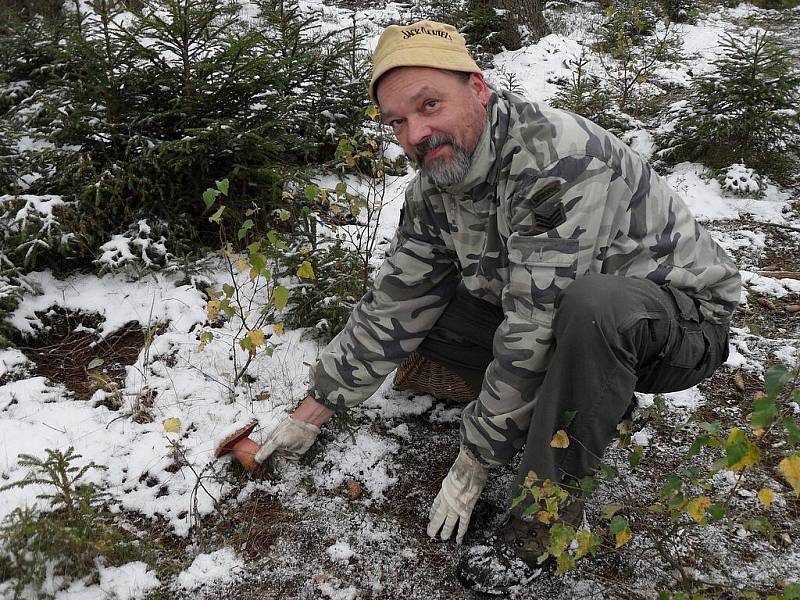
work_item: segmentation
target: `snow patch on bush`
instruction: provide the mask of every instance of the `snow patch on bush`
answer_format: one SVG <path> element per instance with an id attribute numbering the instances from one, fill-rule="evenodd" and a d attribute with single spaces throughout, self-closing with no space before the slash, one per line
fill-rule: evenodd
<path id="1" fill-rule="evenodd" d="M 754 169 L 746 167 L 744 164 L 736 163 L 722 171 L 718 177 L 722 189 L 735 195 L 755 197 L 761 197 L 764 193 L 764 183 L 762 177 L 756 173 Z"/>

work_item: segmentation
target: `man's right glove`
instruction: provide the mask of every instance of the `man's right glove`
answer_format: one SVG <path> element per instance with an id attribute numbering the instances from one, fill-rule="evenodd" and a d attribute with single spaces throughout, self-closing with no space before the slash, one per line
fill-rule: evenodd
<path id="1" fill-rule="evenodd" d="M 473 509 L 486 483 L 489 471 L 462 447 L 456 460 L 444 480 L 440 491 L 433 502 L 429 516 L 430 520 L 427 530 L 428 535 L 432 538 L 436 537 L 437 532 L 441 529 L 441 540 L 448 540 L 458 522 L 456 541 L 460 545 L 467 530 Z"/>
<path id="2" fill-rule="evenodd" d="M 320 428 L 312 424 L 287 417 L 273 431 L 255 455 L 255 460 L 259 463 L 265 462 L 273 453 L 289 460 L 296 461 L 312 446 L 320 432 Z"/>

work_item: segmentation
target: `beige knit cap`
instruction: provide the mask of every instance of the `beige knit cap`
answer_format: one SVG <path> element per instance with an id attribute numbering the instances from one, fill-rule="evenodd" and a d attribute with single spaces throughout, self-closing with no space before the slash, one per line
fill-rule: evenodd
<path id="1" fill-rule="evenodd" d="M 370 98 L 377 103 L 374 87 L 377 80 L 388 71 L 396 67 L 405 66 L 416 66 L 437 68 L 455 71 L 481 73 L 480 69 L 467 50 L 463 36 L 451 25 L 427 20 L 423 20 L 406 26 L 390 25 L 382 33 L 372 57 L 373 70 L 369 88 Z"/>

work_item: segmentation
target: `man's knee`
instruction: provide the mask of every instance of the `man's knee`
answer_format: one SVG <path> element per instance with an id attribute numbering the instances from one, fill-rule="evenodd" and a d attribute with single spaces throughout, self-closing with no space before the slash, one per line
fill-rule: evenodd
<path id="1" fill-rule="evenodd" d="M 600 274 L 589 274 L 578 279 L 572 283 L 560 294 L 556 303 L 555 323 L 557 328 L 562 329 L 568 325 L 582 327 L 589 325 L 605 327 L 615 326 L 620 319 L 638 309 L 641 303 L 640 296 L 633 288 L 637 288 L 644 282 L 622 277 Z M 645 283 L 653 285 L 650 281 Z"/>

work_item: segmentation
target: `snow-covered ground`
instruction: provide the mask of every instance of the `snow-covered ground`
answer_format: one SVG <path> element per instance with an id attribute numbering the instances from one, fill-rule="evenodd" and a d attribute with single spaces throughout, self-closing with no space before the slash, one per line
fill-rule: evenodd
<path id="1" fill-rule="evenodd" d="M 279 464 L 275 478 L 242 481 L 226 458 L 214 460 L 213 449 L 222 437 L 253 418 L 259 421 L 254 438 L 264 439 L 306 392 L 308 367 L 320 351 L 319 344 L 297 330 L 272 336 L 273 354 L 259 353 L 249 367 L 252 379 L 232 389 L 236 331 L 229 323 L 214 331 L 214 339 L 200 350 L 200 334 L 208 325 L 205 292 L 176 275 L 149 275 L 133 282 L 122 275 L 74 275 L 63 281 L 44 271 L 29 277 L 43 292 L 25 297 L 9 321 L 26 336 L 40 332 L 52 307 L 98 314 L 102 319 L 93 332 L 104 339 L 131 321 L 158 331 L 127 370 L 123 386 L 116 391 L 98 390 L 89 400 L 77 400 L 63 385 L 34 374 L 35 368 L 20 349 L 0 349 L 0 479 L 5 482 L 23 479 L 28 471 L 19 465 L 19 453 L 41 456 L 46 448 L 74 448 L 83 458 L 108 467 L 87 472 L 86 477 L 111 495 L 115 511 L 136 513 L 166 522 L 174 533 L 188 539 L 199 520 L 266 494 L 302 520 L 297 530 L 324 532 L 319 555 L 305 555 L 307 547 L 290 536 L 277 539 L 268 552 L 251 562 L 235 547 L 202 548 L 187 542 L 187 567 L 170 581 L 161 580 L 143 561 L 99 569 L 98 583 L 74 582 L 67 590 L 53 591 L 59 599 L 140 598 L 153 591 L 188 597 L 228 597 L 231 589 L 249 590 L 246 581 L 259 581 L 266 569 L 278 580 L 297 583 L 285 597 L 272 586 L 264 597 L 328 598 L 338 600 L 377 597 L 428 597 L 437 566 L 427 563 L 435 551 L 423 545 L 427 496 L 408 483 L 407 454 L 425 457 L 426 427 L 454 448 L 459 408 L 392 390 L 389 378 L 343 428 L 328 428 L 313 462 Z M 769 184 L 762 198 L 727 195 L 702 165 L 683 163 L 668 178 L 720 244 L 739 259 L 745 284 L 741 303 L 747 309 L 750 293 L 776 299 L 800 296 L 800 280 L 758 273 L 768 252 L 767 231 L 758 221 L 800 227 L 791 193 Z M 553 81 L 570 75 L 569 61 L 581 55 L 581 36 L 554 33 L 533 46 L 499 54 L 488 76 L 496 82 L 513 72 L 528 98 L 547 101 L 556 91 Z M 763 336 L 741 322 L 734 328 L 727 368 L 761 377 L 767 351 L 790 366 L 798 366 L 798 316 L 779 335 Z M 717 52 L 719 36 L 739 20 L 760 12 L 748 4 L 733 9 L 723 8 L 693 25 L 680 25 L 685 53 L 692 56 L 669 75 L 675 82 L 687 81 L 687 72 L 706 72 Z M 406 177 L 391 179 L 378 230 L 378 240 L 389 240 L 398 220 Z M 549 597 L 614 597 L 614 589 L 588 577 L 569 576 Z M 19 506 L 44 506 L 39 485 L 0 491 L 0 519 Z M 376 37 L 385 23 L 407 17 L 404 5 L 389 3 L 385 9 L 359 11 L 358 17 Z M 665 396 L 669 411 L 688 416 L 707 399 L 695 388 Z M 780 569 L 786 581 L 796 580 L 800 571 L 800 548 L 794 539 L 780 552 Z M 416 523 L 395 515 L 398 488 L 419 503 Z M 350 11 L 306 1 L 302 5 L 324 11 L 327 23 L 346 20 Z M 218 290 L 229 276 L 221 264 L 200 278 Z M 642 446 L 666 443 L 645 426 L 634 441 Z M 146 394 L 151 421 L 139 423 L 131 418 Z M 364 494 L 354 499 L 341 492 L 348 482 L 357 482 Z M 633 137 L 641 152 L 648 154 L 648 134 L 643 130 Z M 472 598 L 450 580 L 447 597 Z M 644 594 L 650 585 L 644 571 L 633 578 Z M 121 406 L 110 408 L 106 401 L 112 393 L 122 398 Z M 653 406 L 653 396 L 641 395 L 640 406 Z M 55 199 L 43 196 L 29 201 L 43 206 Z M 258 296 L 253 311 L 267 300 Z M 500 491 L 488 493 L 494 499 L 502 498 Z M 0 583 L 0 595 L 11 590 Z M 759 559 L 753 564 L 769 572 Z M 515 597 L 531 597 L 522 589 Z"/>

